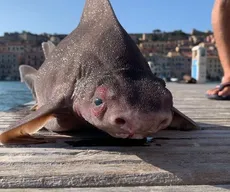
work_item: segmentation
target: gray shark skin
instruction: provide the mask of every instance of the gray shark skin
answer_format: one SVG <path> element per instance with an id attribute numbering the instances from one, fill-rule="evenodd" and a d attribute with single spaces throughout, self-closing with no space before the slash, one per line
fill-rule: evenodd
<path id="1" fill-rule="evenodd" d="M 24 66 L 20 71 L 24 82 L 29 86 L 33 93 L 37 103 L 37 110 L 10 127 L 9 130 L 0 135 L 0 142 L 4 144 L 9 144 L 14 143 L 18 144 L 38 143 L 42 141 L 30 136 L 44 126 L 48 129 L 57 132 L 78 129 L 89 123 L 97 128 L 106 132 L 114 137 L 122 138 L 141 139 L 148 136 L 152 136 L 157 131 L 167 128 L 170 124 L 174 127 L 185 129 L 192 129 L 198 126 L 190 119 L 173 107 L 172 95 L 166 87 L 165 82 L 153 75 L 147 63 L 138 48 L 127 33 L 120 24 L 116 17 L 109 1 L 107 0 L 86 0 L 85 7 L 78 27 L 55 47 L 47 44 L 43 44 L 43 48 L 46 57 L 45 61 L 37 72 Z"/>

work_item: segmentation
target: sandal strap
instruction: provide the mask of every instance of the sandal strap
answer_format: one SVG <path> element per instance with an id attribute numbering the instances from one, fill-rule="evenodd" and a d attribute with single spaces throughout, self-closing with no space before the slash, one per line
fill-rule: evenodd
<path id="1" fill-rule="evenodd" d="M 220 84 L 218 88 L 220 92 L 221 91 L 226 87 L 229 87 L 230 86 L 230 82 L 225 83 L 221 84 Z"/>

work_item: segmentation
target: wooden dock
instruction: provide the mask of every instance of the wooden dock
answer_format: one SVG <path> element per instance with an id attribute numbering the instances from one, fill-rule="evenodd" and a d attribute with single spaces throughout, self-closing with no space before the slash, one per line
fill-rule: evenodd
<path id="1" fill-rule="evenodd" d="M 94 140 L 89 140 L 75 137 L 74 141 L 68 138 L 59 140 L 55 143 L 39 145 L 23 146 L 14 146 L 8 147 L 0 145 L 0 187 L 0 191 L 92 191 L 138 191 L 157 191 L 169 192 L 193 191 L 197 192 L 206 191 L 215 192 L 230 191 L 230 101 L 215 101 L 206 99 L 204 95 L 206 90 L 213 87 L 213 85 L 194 85 L 170 83 L 166 86 L 173 92 L 175 106 L 195 121 L 201 126 L 201 130 L 193 131 L 179 131 L 165 130 L 154 135 L 153 140 L 150 144 L 146 145 L 144 142 L 124 143 L 109 142 L 105 139 L 89 144 Z M 27 114 L 29 106 L 18 108 L 9 112 L 0 112 L 0 133 L 9 125 Z M 48 134 L 45 130 L 39 134 Z M 17 188 L 8 190 L 5 188 Z M 33 190 L 29 188 L 38 188 Z"/>

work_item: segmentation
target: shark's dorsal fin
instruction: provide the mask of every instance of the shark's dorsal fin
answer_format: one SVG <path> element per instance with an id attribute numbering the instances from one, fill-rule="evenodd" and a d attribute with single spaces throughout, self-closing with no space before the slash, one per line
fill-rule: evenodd
<path id="1" fill-rule="evenodd" d="M 86 0 L 85 6 L 82 15 L 80 22 L 77 28 L 67 37 L 63 43 L 68 42 L 68 41 L 73 43 L 73 46 L 77 45 L 80 47 L 85 47 L 84 49 L 90 50 L 92 52 L 97 52 L 97 57 L 104 61 L 105 66 L 110 68 L 111 72 L 117 69 L 125 69 L 123 68 L 134 70 L 149 71 L 146 73 L 152 73 L 145 59 L 136 45 L 129 35 L 122 26 L 118 20 L 113 9 L 111 4 L 109 0 Z M 127 60 L 120 63 L 120 59 Z M 108 62 L 104 60 L 108 59 Z M 85 64 L 88 62 L 84 62 Z M 110 63 L 109 65 L 106 63 Z M 132 63 L 132 65 L 129 64 Z"/>
<path id="2" fill-rule="evenodd" d="M 50 54 L 51 54 L 53 50 L 54 50 L 56 46 L 50 41 L 46 42 L 43 42 L 42 45 L 43 52 L 45 56 L 46 60 L 49 55 Z"/>
<path id="3" fill-rule="evenodd" d="M 110 0 L 86 0 L 86 1 L 83 13 L 81 19 L 80 24 L 93 23 L 97 24 L 99 22 L 103 20 L 109 21 L 113 21 L 111 20 L 118 22 L 117 18 L 109 1 Z"/>

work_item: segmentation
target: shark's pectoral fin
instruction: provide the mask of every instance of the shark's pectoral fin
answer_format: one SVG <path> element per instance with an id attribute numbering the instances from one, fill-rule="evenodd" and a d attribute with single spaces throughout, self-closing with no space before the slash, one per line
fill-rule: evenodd
<path id="1" fill-rule="evenodd" d="M 0 135 L 0 143 L 5 144 L 34 144 L 48 142 L 44 139 L 40 138 L 35 138 L 31 136 L 34 132 L 35 133 L 43 127 L 50 119 L 54 118 L 53 114 L 55 113 L 56 108 L 54 104 L 49 104 L 41 107 L 36 111 L 29 115 L 24 118 L 15 125 L 11 126 L 9 130 L 5 132 Z"/>
<path id="2" fill-rule="evenodd" d="M 173 109 L 174 114 L 173 119 L 170 125 L 169 126 L 170 129 L 185 130 L 185 131 L 187 130 L 191 130 L 200 129 L 197 123 L 196 123 L 191 119 L 185 115 L 177 109 L 174 106 Z"/>
<path id="3" fill-rule="evenodd" d="M 31 121 L 27 123 L 20 126 L 18 126 L 10 130 L 5 132 L 0 135 L 0 142 L 3 144 L 33 144 L 44 143 L 49 142 L 43 138 L 36 138 L 30 135 L 40 130 L 44 125 L 45 125 L 48 120 L 52 118 L 52 115 L 48 114 L 50 115 L 45 115 Z"/>

